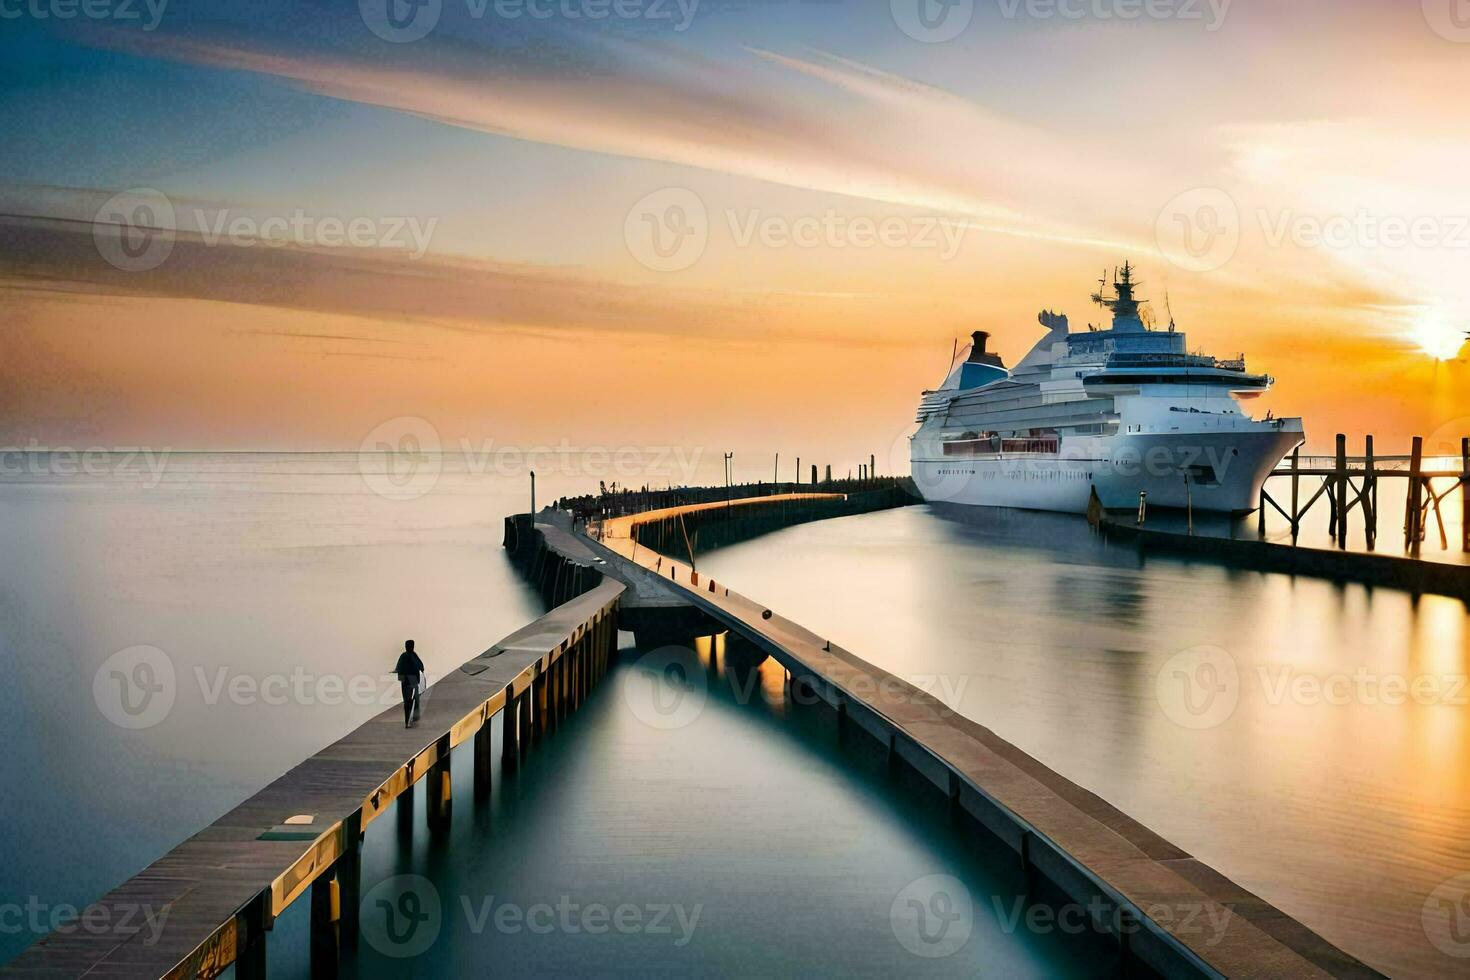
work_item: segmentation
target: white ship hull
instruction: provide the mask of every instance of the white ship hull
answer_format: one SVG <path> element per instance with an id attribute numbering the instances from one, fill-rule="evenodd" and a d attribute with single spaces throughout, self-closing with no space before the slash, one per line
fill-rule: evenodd
<path id="1" fill-rule="evenodd" d="M 1147 494 L 1148 505 L 1240 514 L 1257 508 L 1262 483 L 1280 460 L 1303 440 L 1301 429 L 1285 429 L 1187 434 L 1137 434 L 1069 441 L 1056 456 L 1018 455 L 1007 457 L 939 457 L 923 451 L 922 440 L 915 440 L 912 473 L 917 488 L 927 501 L 1085 514 L 1094 487 L 1105 509 L 1136 509 L 1141 491 Z"/>

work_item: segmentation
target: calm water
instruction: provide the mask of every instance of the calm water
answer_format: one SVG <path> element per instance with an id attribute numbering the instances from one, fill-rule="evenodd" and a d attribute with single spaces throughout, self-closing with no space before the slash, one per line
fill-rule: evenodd
<path id="1" fill-rule="evenodd" d="M 1010 511 L 917 507 L 797 527 L 703 557 L 701 568 L 894 672 L 922 683 L 962 711 L 1302 920 L 1336 943 L 1395 976 L 1466 975 L 1470 963 L 1470 876 L 1470 819 L 1470 642 L 1463 603 L 1153 558 L 1092 538 L 1080 519 Z"/>
<path id="2" fill-rule="evenodd" d="M 458 665 L 541 612 L 500 551 L 502 516 L 527 507 L 524 481 L 446 461 L 427 472 L 364 472 L 356 455 L 177 455 L 156 475 L 139 467 L 78 475 L 50 462 L 0 483 L 0 638 L 15 692 L 0 720 L 6 800 L 0 895 L 45 917 L 95 899 L 266 783 L 397 699 L 389 670 L 404 637 L 415 637 L 432 676 Z M 500 780 L 490 809 L 456 806 L 453 847 L 433 848 L 421 829 L 405 844 L 388 817 L 369 828 L 364 866 L 369 908 L 396 907 L 406 890 L 439 900 L 434 941 L 408 959 L 395 944 L 364 942 L 361 975 L 454 975 L 494 969 L 515 974 L 816 972 L 1020 976 L 1087 975 L 1106 956 L 1089 939 L 1017 929 L 1015 859 L 980 842 L 960 847 L 946 825 L 891 791 L 885 779 L 833 749 L 830 734 L 783 710 L 780 676 L 767 669 L 757 703 L 738 703 L 691 658 L 686 683 L 699 685 L 698 714 L 675 732 L 648 723 L 635 704 L 650 680 L 636 666 L 618 670 L 582 714 L 514 780 Z M 301 976 L 307 969 L 306 903 L 297 903 L 279 923 L 271 948 L 272 976 Z M 539 467 L 541 500 L 626 476 L 582 463 Z M 912 955 L 904 943 L 936 949 L 917 937 L 916 907 L 964 942 L 942 960 Z M 37 937 L 8 916 L 0 933 L 0 962 Z M 456 763 L 457 800 L 470 800 L 468 759 Z M 505 906 L 525 917 L 520 927 L 499 918 Z"/>

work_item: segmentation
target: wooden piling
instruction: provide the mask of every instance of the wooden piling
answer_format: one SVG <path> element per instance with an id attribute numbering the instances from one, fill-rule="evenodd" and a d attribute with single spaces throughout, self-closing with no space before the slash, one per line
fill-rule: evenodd
<path id="1" fill-rule="evenodd" d="M 437 759 L 426 775 L 427 802 L 426 811 L 427 822 L 431 831 L 438 832 L 447 829 L 450 823 L 452 799 L 451 758 L 452 744 L 450 736 L 447 732 L 439 738 L 436 748 Z"/>
<path id="2" fill-rule="evenodd" d="M 1406 543 L 1412 554 L 1417 556 L 1423 536 L 1422 475 L 1423 438 L 1415 435 L 1412 442 L 1409 478 L 1409 491 L 1407 497 Z"/>
<path id="3" fill-rule="evenodd" d="M 490 798 L 493 784 L 493 764 L 491 756 L 493 743 L 492 730 L 487 718 L 487 723 L 481 726 L 474 736 L 473 751 L 474 783 L 474 796 L 477 802 L 484 802 Z"/>
<path id="4" fill-rule="evenodd" d="M 350 815 L 343 823 L 344 852 L 337 862 L 335 874 L 339 887 L 339 902 L 338 931 L 339 943 L 350 950 L 355 947 L 360 929 L 361 884 L 362 862 L 362 814 L 360 810 Z"/>
<path id="5" fill-rule="evenodd" d="M 1470 552 L 1470 437 L 1464 437 L 1461 444 L 1462 452 L 1462 469 L 1460 481 L 1460 486 L 1462 501 L 1462 550 Z"/>
<path id="6" fill-rule="evenodd" d="M 313 980 L 331 980 L 338 975 L 340 963 L 340 939 L 338 929 L 340 902 L 337 879 L 330 873 L 318 877 L 310 886 L 310 972 Z"/>
<path id="7" fill-rule="evenodd" d="M 1345 550 L 1347 541 L 1348 495 L 1348 481 L 1346 455 L 1346 435 L 1340 432 L 1336 437 L 1336 454 L 1335 469 L 1336 495 L 1335 508 L 1337 536 L 1336 540 L 1339 550 Z"/>
<path id="8" fill-rule="evenodd" d="M 1376 548 L 1377 519 L 1378 514 L 1377 501 L 1377 484 L 1376 461 L 1374 447 L 1374 437 L 1370 434 L 1365 437 L 1365 450 L 1363 483 L 1360 492 L 1360 501 L 1362 505 L 1366 548 L 1371 552 Z"/>
<path id="9" fill-rule="evenodd" d="M 529 687 L 522 694 L 518 700 L 519 713 L 518 724 L 520 736 L 519 744 L 520 756 L 523 760 L 528 756 L 532 746 L 533 718 L 532 720 L 533 692 Z"/>
<path id="10" fill-rule="evenodd" d="M 1300 525 L 1299 494 L 1300 468 L 1300 445 L 1293 449 L 1291 457 L 1291 504 L 1290 508 L 1291 518 L 1291 532 L 1294 543 L 1299 535 Z"/>
<path id="11" fill-rule="evenodd" d="M 517 768 L 519 757 L 517 733 L 519 706 L 514 696 L 508 696 L 502 712 L 502 769 L 507 772 L 512 772 Z"/>

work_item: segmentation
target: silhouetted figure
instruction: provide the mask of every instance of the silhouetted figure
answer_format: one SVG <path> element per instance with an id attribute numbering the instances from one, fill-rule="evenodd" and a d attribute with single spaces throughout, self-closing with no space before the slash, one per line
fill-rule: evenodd
<path id="1" fill-rule="evenodd" d="M 404 652 L 399 657 L 394 671 L 400 680 L 404 708 L 405 728 L 411 727 L 413 709 L 418 697 L 418 691 L 421 678 L 425 671 L 424 665 L 414 650 L 414 640 L 406 640 Z"/>

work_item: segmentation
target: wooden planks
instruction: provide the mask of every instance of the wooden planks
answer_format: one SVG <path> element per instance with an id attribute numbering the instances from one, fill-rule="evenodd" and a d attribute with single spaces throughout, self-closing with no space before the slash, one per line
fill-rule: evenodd
<path id="1" fill-rule="evenodd" d="M 669 579 L 693 602 L 738 635 L 759 645 L 837 710 L 840 721 L 862 727 L 1020 853 L 1029 870 L 1033 865 L 1079 902 L 1100 895 L 1140 925 L 1140 932 L 1119 936 L 1132 954 L 1168 976 L 1182 970 L 1213 977 L 1378 977 L 1376 972 L 1121 812 L 919 689 L 729 589 L 727 583 L 689 588 L 692 569 L 685 566 Z M 642 515 L 610 520 L 604 542 L 627 562 L 669 570 L 672 559 L 632 547 L 632 526 Z M 1201 921 L 1225 922 L 1224 932 L 1209 932 L 1194 926 Z"/>
<path id="2" fill-rule="evenodd" d="M 451 749 L 474 737 L 497 713 L 572 652 L 610 639 L 624 585 L 605 578 L 599 586 L 534 621 L 432 685 L 424 696 L 421 720 L 414 729 L 403 728 L 401 707 L 390 708 L 283 775 L 92 905 L 118 928 L 50 934 L 34 944 L 0 972 L 15 977 L 169 977 L 216 976 L 356 842 L 352 839 Z M 259 840 L 294 814 L 313 814 L 318 832 L 311 840 Z M 143 909 L 163 913 L 151 927 L 136 920 Z"/>

